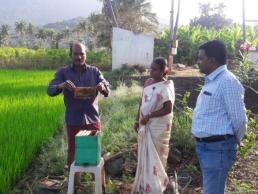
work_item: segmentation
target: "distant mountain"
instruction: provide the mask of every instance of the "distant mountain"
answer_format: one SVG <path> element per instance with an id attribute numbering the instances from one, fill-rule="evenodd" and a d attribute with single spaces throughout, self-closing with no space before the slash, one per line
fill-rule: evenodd
<path id="1" fill-rule="evenodd" d="M 65 20 L 60 22 L 50 23 L 43 26 L 45 28 L 52 29 L 56 30 L 61 31 L 67 28 L 71 29 L 75 28 L 77 24 L 86 19 L 86 17 L 77 17 L 69 20 Z"/>
<path id="2" fill-rule="evenodd" d="M 36 25 L 44 25 L 49 23 L 53 23 L 58 21 L 62 21 L 78 17 L 87 17 L 90 13 L 94 12 L 98 12 L 101 10 L 102 4 L 99 0 L 0 0 L 0 24 L 6 24 L 13 25 L 16 21 L 25 20 L 26 22 L 30 22 Z"/>

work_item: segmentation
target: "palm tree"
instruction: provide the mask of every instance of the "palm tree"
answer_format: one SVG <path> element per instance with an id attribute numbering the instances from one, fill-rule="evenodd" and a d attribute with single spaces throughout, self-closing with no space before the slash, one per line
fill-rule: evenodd
<path id="1" fill-rule="evenodd" d="M 55 48 L 58 49 L 59 48 L 59 44 L 62 39 L 64 38 L 64 34 L 60 32 L 59 32 L 57 33 L 56 33 L 55 37 L 54 35 Z"/>
<path id="2" fill-rule="evenodd" d="M 156 14 L 151 12 L 151 3 L 146 1 L 147 0 L 132 0 L 126 1 L 120 0 L 116 0 L 115 3 L 118 19 L 117 17 L 118 22 L 122 28 L 133 31 L 139 33 L 149 33 L 154 34 L 156 33 L 156 29 L 158 22 L 156 15 Z"/>
<path id="3" fill-rule="evenodd" d="M 79 40 L 85 33 L 86 35 L 87 28 L 87 24 L 88 26 L 87 21 L 82 21 L 78 23 L 75 29 L 76 33 L 77 32 Z"/>
<path id="4" fill-rule="evenodd" d="M 36 36 L 38 38 L 43 41 L 47 38 L 47 34 L 45 29 L 44 28 L 40 28 L 37 33 Z"/>
<path id="5" fill-rule="evenodd" d="M 50 30 L 45 30 L 47 39 L 51 40 L 49 41 L 52 42 L 53 41 L 56 34 L 56 31 L 52 29 L 48 29 Z"/>
<path id="6" fill-rule="evenodd" d="M 69 38 L 71 34 L 71 32 L 69 28 L 65 28 L 62 32 L 64 36 L 64 38 Z"/>
<path id="7" fill-rule="evenodd" d="M 15 23 L 15 31 L 20 34 L 21 37 L 23 37 L 24 33 L 25 35 L 26 29 L 26 22 L 23 20 L 20 21 Z"/>
<path id="8" fill-rule="evenodd" d="M 157 26 L 158 22 L 157 18 L 155 14 L 151 12 L 151 3 L 146 0 L 113 0 L 111 4 L 112 4 L 112 11 L 110 5 L 110 0 L 102 0 L 103 4 L 102 14 L 93 14 L 88 18 L 91 31 L 96 31 L 95 36 L 97 36 L 97 40 L 106 46 L 111 47 L 111 41 L 112 27 L 116 25 L 113 18 L 115 15 L 117 23 L 119 27 L 125 29 L 138 33 L 144 33 L 156 35 L 157 31 Z"/>
<path id="9" fill-rule="evenodd" d="M 0 32 L 0 46 L 1 46 L 6 43 L 7 39 L 9 34 L 10 26 L 6 24 L 2 24 L 4 25 L 1 25 Z"/>
<path id="10" fill-rule="evenodd" d="M 30 37 L 31 36 L 34 34 L 35 28 L 33 24 L 31 23 L 30 22 L 27 26 L 26 31 L 26 35 L 27 33 Z"/>
<path id="11" fill-rule="evenodd" d="M 8 36 L 9 34 L 9 32 L 11 28 L 8 24 L 2 24 L 1 27 L 1 34 Z"/>

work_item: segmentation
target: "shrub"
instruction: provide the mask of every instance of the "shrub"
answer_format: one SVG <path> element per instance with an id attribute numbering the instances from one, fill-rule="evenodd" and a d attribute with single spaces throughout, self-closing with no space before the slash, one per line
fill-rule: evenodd
<path id="1" fill-rule="evenodd" d="M 87 56 L 87 62 L 90 64 L 92 64 L 98 67 L 99 69 L 103 71 L 107 71 L 111 70 L 112 58 L 111 60 L 112 56 L 111 58 L 111 53 L 104 51 L 96 52 L 92 51 L 88 51 Z"/>
<path id="2" fill-rule="evenodd" d="M 220 39 L 224 41 L 227 47 L 229 59 L 233 59 L 238 56 L 239 56 L 238 49 L 243 40 L 241 27 L 238 25 L 234 25 L 236 26 L 225 28 L 219 30 L 203 28 L 199 26 L 191 27 L 187 26 L 183 26 L 179 27 L 177 34 L 178 44 L 178 50 L 177 54 L 174 58 L 175 63 L 182 63 L 188 65 L 194 65 L 196 61 L 197 54 L 199 45 L 209 40 L 216 39 Z M 164 30 L 161 36 L 156 39 L 155 40 L 154 56 L 168 56 L 169 44 L 169 30 Z M 257 26 L 252 27 L 247 27 L 247 38 L 253 45 L 257 47 L 258 35 Z"/>
<path id="3" fill-rule="evenodd" d="M 30 69 L 56 69 L 64 65 L 71 63 L 71 60 L 69 56 L 69 49 L 38 49 L 16 48 L 0 48 L 0 68 L 7 68 Z M 102 70 L 111 70 L 111 54 L 107 52 L 103 52 L 88 51 L 88 64 L 94 64 Z"/>

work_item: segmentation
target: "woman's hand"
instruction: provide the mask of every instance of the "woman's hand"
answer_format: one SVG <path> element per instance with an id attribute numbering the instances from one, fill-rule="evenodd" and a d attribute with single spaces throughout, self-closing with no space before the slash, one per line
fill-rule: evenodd
<path id="1" fill-rule="evenodd" d="M 140 122 L 142 125 L 146 125 L 150 118 L 151 114 L 151 113 L 147 114 L 146 116 L 142 117 L 141 121 Z"/>
<path id="2" fill-rule="evenodd" d="M 138 133 L 139 127 L 139 122 L 137 120 L 134 125 L 134 129 L 136 133 Z"/>

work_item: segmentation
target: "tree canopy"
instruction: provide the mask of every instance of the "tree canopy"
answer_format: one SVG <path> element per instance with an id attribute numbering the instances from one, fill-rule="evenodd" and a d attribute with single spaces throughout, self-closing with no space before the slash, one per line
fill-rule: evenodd
<path id="1" fill-rule="evenodd" d="M 151 13 L 151 3 L 146 0 L 115 0 L 111 1 L 112 8 L 107 0 L 103 0 L 103 6 L 101 14 L 93 14 L 88 18 L 89 24 L 89 31 L 97 36 L 97 42 L 100 42 L 102 45 L 110 47 L 111 43 L 111 39 L 112 27 L 116 25 L 113 19 L 113 15 L 115 16 L 117 21 L 118 27 L 138 33 L 155 34 L 157 33 L 157 29 L 158 21 L 155 13 Z"/>
<path id="2" fill-rule="evenodd" d="M 212 28 L 217 29 L 221 29 L 225 27 L 227 27 L 233 24 L 233 20 L 231 19 L 226 18 L 225 13 L 224 15 L 225 4 L 221 3 L 217 4 L 214 6 L 213 6 L 209 3 L 205 3 L 201 4 L 200 2 L 199 7 L 199 9 L 201 14 L 200 17 L 196 17 L 190 21 L 190 25 L 191 27 L 200 25 L 201 27 L 205 27 L 210 29 Z"/>

